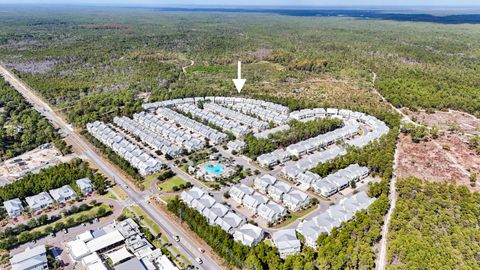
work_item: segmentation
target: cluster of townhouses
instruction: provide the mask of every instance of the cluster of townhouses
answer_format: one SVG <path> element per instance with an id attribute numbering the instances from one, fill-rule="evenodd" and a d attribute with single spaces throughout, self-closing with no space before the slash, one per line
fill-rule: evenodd
<path id="1" fill-rule="evenodd" d="M 219 127 L 224 130 L 230 131 L 234 136 L 239 137 L 243 136 L 249 132 L 248 126 L 244 125 L 237 120 L 229 119 L 221 115 L 211 112 L 207 110 L 203 110 L 192 104 L 182 104 L 175 107 L 179 110 L 185 113 L 191 114 L 193 117 L 198 118 L 209 123 Z"/>
<path id="2" fill-rule="evenodd" d="M 49 190 L 49 192 L 42 192 L 38 194 L 31 196 L 25 198 L 26 204 L 31 211 L 36 212 L 46 208 L 53 204 L 54 202 L 63 203 L 76 198 L 77 194 L 69 185 L 65 185 L 59 188 Z M 12 218 L 14 218 L 21 215 L 24 209 L 23 203 L 19 198 L 15 198 L 4 202 L 3 205 L 8 215 Z M 83 195 L 93 192 L 93 187 L 90 180 L 87 178 L 83 178 L 75 181 L 76 183 Z"/>
<path id="3" fill-rule="evenodd" d="M 290 126 L 287 124 L 282 124 L 284 125 L 279 125 L 279 126 L 264 130 L 260 132 L 254 133 L 254 137 L 258 139 L 267 139 L 269 136 L 278 132 L 285 131 L 290 129 Z"/>
<path id="4" fill-rule="evenodd" d="M 87 129 L 94 137 L 107 146 L 112 148 L 115 152 L 129 162 L 133 167 L 137 168 L 140 174 L 144 176 L 159 171 L 166 166 L 161 163 L 143 150 L 137 145 L 131 142 L 118 132 L 115 131 L 104 123 L 99 121 L 87 124 Z"/>
<path id="5" fill-rule="evenodd" d="M 141 124 L 137 121 L 135 121 L 127 117 L 114 117 L 114 123 L 126 131 L 140 138 L 144 142 L 154 149 L 172 157 L 175 157 L 181 154 L 182 149 L 173 142 L 163 137 L 158 135 L 157 133 Z"/>
<path id="6" fill-rule="evenodd" d="M 75 240 L 66 243 L 67 251 L 72 260 L 78 263 L 86 270 L 105 270 L 109 269 L 120 270 L 173 270 L 177 268 L 160 249 L 154 247 L 144 236 L 136 222 L 129 218 L 119 222 L 115 222 L 99 229 L 85 231 L 84 233 L 77 235 Z M 109 261 L 108 265 L 105 260 Z"/>
<path id="7" fill-rule="evenodd" d="M 292 187 L 292 186 L 284 182 L 278 180 L 274 177 L 270 175 L 264 175 L 254 180 L 254 187 L 258 192 L 254 190 L 254 189 L 243 184 L 236 185 L 230 188 L 229 194 L 233 200 L 239 204 L 241 204 L 254 213 L 258 214 L 262 218 L 270 224 L 277 222 L 284 218 L 287 214 L 286 208 L 293 212 L 308 208 L 311 202 L 311 197 L 305 193 Z M 267 194 L 271 199 L 264 195 L 262 194 Z"/>
<path id="8" fill-rule="evenodd" d="M 317 245 L 316 242 L 321 233 L 325 233 L 329 234 L 333 228 L 338 227 L 343 223 L 353 218 L 356 212 L 367 208 L 376 200 L 373 198 L 369 198 L 365 192 L 360 192 L 348 198 L 344 198 L 337 204 L 329 207 L 328 210 L 309 220 L 304 220 L 297 226 L 296 231 L 305 237 L 305 244 L 316 249 Z"/>
<path id="9" fill-rule="evenodd" d="M 298 240 L 295 229 L 285 229 L 273 232 L 272 237 L 273 242 L 277 248 L 282 259 L 285 259 L 287 256 L 296 254 L 301 251 L 301 244 L 300 240 Z"/>
<path id="10" fill-rule="evenodd" d="M 156 112 L 159 116 L 168 118 L 173 121 L 177 124 L 182 126 L 190 130 L 195 133 L 199 134 L 205 138 L 209 140 L 210 143 L 214 145 L 219 144 L 224 142 L 229 138 L 226 134 L 219 131 L 189 118 L 168 108 L 158 108 Z"/>
<path id="11" fill-rule="evenodd" d="M 315 192 L 325 197 L 328 197 L 350 186 L 353 181 L 357 182 L 367 177 L 369 173 L 369 169 L 366 167 L 360 166 L 357 164 L 352 164 L 345 168 L 340 170 L 322 179 L 319 179 L 314 182 L 312 186 Z"/>
<path id="12" fill-rule="evenodd" d="M 228 118 L 236 121 L 249 127 L 254 130 L 259 131 L 269 128 L 269 124 L 266 122 L 250 116 L 238 112 L 221 106 L 213 103 L 204 103 L 204 109 L 211 112 L 222 115 Z"/>
<path id="13" fill-rule="evenodd" d="M 218 202 L 211 196 L 206 193 L 202 190 L 194 186 L 192 189 L 182 192 L 181 199 L 186 205 L 202 214 L 207 220 L 210 225 L 217 225 L 229 234 L 232 234 L 235 240 L 240 242 L 245 245 L 249 246 L 253 246 L 259 243 L 264 237 L 265 232 L 260 227 L 246 223 L 246 219 L 233 212 L 230 208 Z"/>

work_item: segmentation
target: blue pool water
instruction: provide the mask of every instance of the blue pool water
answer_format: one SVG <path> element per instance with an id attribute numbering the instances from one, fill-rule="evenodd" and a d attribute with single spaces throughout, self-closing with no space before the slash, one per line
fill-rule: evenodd
<path id="1" fill-rule="evenodd" d="M 204 167 L 207 172 L 210 173 L 217 175 L 223 174 L 225 166 L 220 164 L 215 165 L 209 164 L 205 164 Z"/>

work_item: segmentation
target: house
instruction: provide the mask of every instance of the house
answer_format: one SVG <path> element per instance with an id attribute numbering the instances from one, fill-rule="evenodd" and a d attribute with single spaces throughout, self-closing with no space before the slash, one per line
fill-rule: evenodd
<path id="1" fill-rule="evenodd" d="M 14 218 L 22 214 L 23 208 L 22 202 L 17 198 L 14 199 L 6 201 L 3 203 L 4 207 L 7 212 L 8 215 L 12 218 Z"/>
<path id="2" fill-rule="evenodd" d="M 317 226 L 313 220 L 309 220 L 307 221 L 305 220 L 300 223 L 297 227 L 296 231 L 303 235 L 305 239 L 305 245 L 315 248 L 317 247 L 317 243 L 316 242 L 321 233 L 326 232 L 321 229 L 321 228 Z"/>
<path id="3" fill-rule="evenodd" d="M 229 193 L 229 194 L 233 200 L 239 204 L 242 204 L 243 200 L 243 199 L 246 195 L 250 195 L 254 193 L 254 190 L 251 188 L 243 184 L 238 184 L 240 185 L 236 185 L 230 188 Z"/>
<path id="4" fill-rule="evenodd" d="M 291 211 L 295 212 L 305 208 L 309 206 L 310 205 L 311 197 L 306 194 L 306 193 L 299 190 L 293 189 L 291 191 L 283 195 L 283 204 Z"/>
<path id="5" fill-rule="evenodd" d="M 306 188 L 310 188 L 312 185 L 312 184 L 321 179 L 320 176 L 312 172 L 308 171 L 305 172 L 300 174 L 295 178 L 295 180 L 296 182 L 306 187 Z"/>
<path id="6" fill-rule="evenodd" d="M 279 163 L 278 159 L 274 156 L 270 154 L 264 154 L 257 157 L 257 162 L 262 166 L 268 168 L 272 167 L 278 164 Z"/>
<path id="7" fill-rule="evenodd" d="M 258 190 L 263 193 L 267 193 L 267 187 L 276 183 L 277 181 L 278 180 L 274 177 L 268 174 L 267 174 L 260 177 L 255 178 L 254 183 L 254 188 Z"/>
<path id="8" fill-rule="evenodd" d="M 182 201 L 190 207 L 192 207 L 191 204 L 193 200 L 196 200 L 203 196 L 205 193 L 204 191 L 197 187 L 193 187 L 193 188 L 187 191 L 184 191 L 182 192 L 180 197 Z"/>
<path id="9" fill-rule="evenodd" d="M 24 252 L 15 255 L 10 259 L 11 269 L 14 270 L 48 270 L 48 263 L 46 255 L 46 249 L 45 245 L 40 245 L 33 248 L 27 247 Z"/>
<path id="10" fill-rule="evenodd" d="M 229 233 L 232 233 L 234 229 L 238 227 L 245 222 L 245 219 L 236 214 L 231 211 L 228 211 L 224 217 L 218 218 L 215 220 L 215 224 L 219 225 L 223 230 Z"/>
<path id="11" fill-rule="evenodd" d="M 32 211 L 37 211 L 45 208 L 52 204 L 53 204 L 53 200 L 48 193 L 44 192 L 28 197 L 25 198 L 26 201 L 29 207 Z"/>
<path id="12" fill-rule="evenodd" d="M 289 192 L 292 188 L 292 186 L 284 182 L 279 181 L 274 184 L 267 187 L 267 193 L 274 201 L 278 202 L 281 202 L 284 194 Z"/>
<path id="13" fill-rule="evenodd" d="M 88 194 L 93 192 L 93 186 L 90 179 L 88 178 L 83 178 L 76 180 L 76 183 L 80 190 L 83 194 Z"/>
<path id="14" fill-rule="evenodd" d="M 50 190 L 49 192 L 52 197 L 55 201 L 60 202 L 62 203 L 75 198 L 76 196 L 76 194 L 74 190 L 68 185 L 65 185 L 59 188 Z"/>
<path id="15" fill-rule="evenodd" d="M 252 193 L 254 194 L 249 195 L 245 195 L 243 199 L 242 203 L 246 208 L 255 213 L 257 213 L 257 209 L 259 205 L 266 203 L 268 200 L 269 199 L 257 192 Z"/>
<path id="16" fill-rule="evenodd" d="M 284 259 L 289 255 L 293 255 L 299 253 L 301 248 L 301 244 L 299 240 L 297 238 L 296 233 L 294 229 L 283 229 L 285 230 L 280 230 L 273 233 L 272 237 L 273 241 L 279 252 L 282 259 Z"/>
<path id="17" fill-rule="evenodd" d="M 272 224 L 280 220 L 287 215 L 287 212 L 285 208 L 275 202 L 269 201 L 267 203 L 261 204 L 258 208 L 258 215 L 264 219 L 270 224 Z"/>
<path id="18" fill-rule="evenodd" d="M 214 198 L 207 194 L 204 194 L 204 195 L 197 199 L 193 200 L 192 199 L 191 206 L 192 207 L 196 209 L 201 213 L 202 213 L 204 209 L 212 207 L 216 202 Z"/>
<path id="19" fill-rule="evenodd" d="M 82 265 L 84 266 L 85 270 L 107 270 L 107 268 L 102 261 L 99 256 L 96 252 L 93 253 L 85 257 L 81 260 Z"/>
<path id="20" fill-rule="evenodd" d="M 263 229 L 257 226 L 247 223 L 242 226 L 236 230 L 235 231 L 233 236 L 235 241 L 237 241 L 247 246 L 251 247 L 256 245 L 262 240 L 264 236 L 264 232 Z"/>
<path id="21" fill-rule="evenodd" d="M 238 141 L 238 140 L 236 141 L 231 141 L 227 143 L 227 146 L 229 150 L 233 152 L 234 151 L 238 153 L 241 152 L 246 145 L 246 143 L 242 141 Z"/>
<path id="22" fill-rule="evenodd" d="M 334 194 L 339 191 L 338 190 L 337 185 L 334 184 L 327 179 L 323 179 L 318 181 L 313 184 L 313 188 L 315 191 L 317 193 L 325 197 L 328 197 Z"/>

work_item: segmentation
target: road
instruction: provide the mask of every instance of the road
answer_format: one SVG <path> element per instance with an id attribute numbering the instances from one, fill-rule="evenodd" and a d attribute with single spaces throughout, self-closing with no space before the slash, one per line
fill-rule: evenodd
<path id="1" fill-rule="evenodd" d="M 112 168 L 106 160 L 95 151 L 95 147 L 85 139 L 69 124 L 60 116 L 33 90 L 2 65 L 0 65 L 0 73 L 28 102 L 57 128 L 61 128 L 66 135 L 65 140 L 69 142 L 78 153 L 76 153 L 91 161 L 102 173 L 111 178 L 122 188 L 132 201 L 138 204 L 149 216 L 153 220 L 157 223 L 166 234 L 171 242 L 175 243 L 173 236 L 178 235 L 182 241 L 178 243 L 178 248 L 194 265 L 200 269 L 221 269 L 221 267 L 212 259 L 205 254 L 202 254 L 192 240 L 174 225 L 169 221 L 168 217 L 149 204 L 145 199 L 143 194 L 139 194 L 129 187 L 130 183 L 123 174 Z M 198 264 L 194 259 L 199 256 L 203 261 L 202 265 Z"/>

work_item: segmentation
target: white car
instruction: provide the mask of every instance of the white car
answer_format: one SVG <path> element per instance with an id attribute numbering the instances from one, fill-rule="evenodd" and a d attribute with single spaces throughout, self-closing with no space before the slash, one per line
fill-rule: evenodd
<path id="1" fill-rule="evenodd" d="M 202 264 L 203 262 L 204 261 L 200 258 L 199 257 L 195 258 L 195 259 L 198 264 Z"/>

